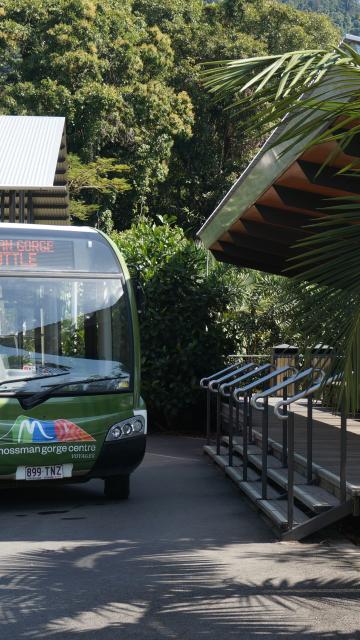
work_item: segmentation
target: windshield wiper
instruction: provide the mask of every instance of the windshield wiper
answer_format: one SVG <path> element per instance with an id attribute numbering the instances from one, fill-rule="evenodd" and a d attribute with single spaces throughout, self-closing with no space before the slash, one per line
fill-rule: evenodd
<path id="1" fill-rule="evenodd" d="M 128 376 L 121 376 L 90 378 L 66 381 L 66 382 L 54 385 L 52 385 L 47 389 L 40 392 L 34 394 L 29 397 L 22 398 L 18 397 L 18 401 L 23 409 L 30 409 L 42 403 L 52 396 L 53 393 L 59 389 L 72 385 L 79 384 L 86 384 L 99 382 L 101 381 L 121 379 Z"/>
<path id="2" fill-rule="evenodd" d="M 29 376 L 18 378 L 13 378 L 5 379 L 0 381 L 0 386 L 11 383 L 9 384 L 20 382 L 25 382 L 29 381 L 55 377 L 60 376 L 68 375 L 71 371 L 65 371 L 67 372 L 63 372 L 54 374 L 47 374 L 39 376 Z"/>

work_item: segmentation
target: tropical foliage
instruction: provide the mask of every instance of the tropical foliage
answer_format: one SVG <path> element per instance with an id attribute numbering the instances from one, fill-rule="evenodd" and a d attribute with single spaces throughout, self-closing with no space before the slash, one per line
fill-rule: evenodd
<path id="1" fill-rule="evenodd" d="M 282 55 L 243 60 L 237 60 L 211 65 L 205 73 L 205 85 L 218 96 L 232 98 L 233 107 L 241 112 L 252 103 L 262 104 L 262 109 L 247 123 L 250 129 L 272 126 L 274 120 L 286 115 L 287 127 L 281 126 L 274 138 L 275 144 L 283 143 L 285 149 L 296 146 L 301 149 L 325 142 L 337 142 L 336 150 L 328 158 L 325 164 L 332 162 L 334 155 L 347 150 L 349 145 L 360 132 L 360 54 L 347 45 L 330 50 L 297 51 Z M 359 217 L 360 199 L 357 195 L 340 201 L 334 201 L 323 211 L 324 217 L 312 225 L 314 234 L 300 243 L 303 251 L 296 259 L 296 268 L 302 270 L 297 279 L 314 283 L 309 296 L 319 296 L 323 311 L 322 316 L 331 309 L 337 309 L 332 316 L 334 343 L 337 347 L 339 357 L 336 370 L 343 375 L 342 391 L 347 390 L 347 401 L 354 410 L 360 406 L 360 235 Z M 359 180 L 360 165 L 355 157 L 342 171 L 351 175 L 354 180 Z M 312 326 L 309 322 L 304 329 L 310 335 L 319 334 L 319 339 L 323 331 L 318 315 Z M 292 268 L 289 264 L 289 275 Z"/>
<path id="2" fill-rule="evenodd" d="M 266 283 L 258 274 L 243 271 L 217 263 L 209 264 L 205 250 L 186 238 L 182 229 L 167 223 L 157 225 L 144 219 L 125 232 L 114 232 L 112 236 L 124 255 L 134 280 L 142 293 L 142 310 L 140 314 L 140 323 L 142 339 L 142 365 L 143 393 L 152 415 L 158 424 L 164 427 L 190 429 L 198 424 L 202 429 L 202 421 L 197 420 L 201 406 L 202 394 L 199 390 L 199 380 L 207 372 L 215 371 L 222 367 L 225 355 L 246 352 L 269 352 L 279 338 L 281 317 L 275 313 L 274 296 L 281 285 L 280 278 L 268 276 Z"/>
<path id="3" fill-rule="evenodd" d="M 255 151 L 258 141 L 236 127 L 230 116 L 221 106 L 210 103 L 200 84 L 198 63 L 202 61 L 277 53 L 296 47 L 323 47 L 337 42 L 339 35 L 328 20 L 320 15 L 297 12 L 292 8 L 270 0 L 226 0 L 213 4 L 194 0 L 2 0 L 0 10 L 0 113 L 66 115 L 69 148 L 84 164 L 95 162 L 97 158 L 114 158 L 117 164 L 129 166 L 129 171 L 124 176 L 131 186 L 130 190 L 113 193 L 108 200 L 96 190 L 92 192 L 82 190 L 81 199 L 87 205 L 96 204 L 97 211 L 110 210 L 117 229 L 127 228 L 137 216 L 147 215 L 156 221 L 157 215 L 170 214 L 189 232 L 197 230 Z M 92 210 L 77 204 L 73 214 L 97 222 Z"/>
<path id="4" fill-rule="evenodd" d="M 67 177 L 70 199 L 70 211 L 71 221 L 77 223 L 88 220 L 90 216 L 98 214 L 110 210 L 105 208 L 111 205 L 116 201 L 117 195 L 132 188 L 128 181 L 123 175 L 130 168 L 125 165 L 121 165 L 113 158 L 104 157 L 96 158 L 93 162 L 83 163 L 77 155 L 73 154 L 69 154 L 68 159 L 68 166 Z"/>
<path id="5" fill-rule="evenodd" d="M 337 26 L 341 29 L 343 33 L 351 33 L 355 35 L 360 35 L 360 5 L 359 0 L 282 0 L 283 2 L 301 10 L 319 12 L 328 15 Z"/>
<path id="6" fill-rule="evenodd" d="M 71 216 L 75 222 L 95 224 L 109 233 L 112 229 L 133 270 L 137 263 L 146 303 L 141 315 L 145 396 L 162 422 L 180 414 L 180 405 L 190 407 L 198 400 L 197 379 L 219 364 L 219 359 L 233 351 L 266 351 L 281 338 L 281 318 L 268 293 L 278 291 L 282 281 L 230 269 L 220 265 L 207 265 L 207 255 L 189 240 L 246 165 L 261 142 L 261 131 L 246 130 L 247 119 L 253 120 L 260 107 L 255 100 L 244 106 L 241 122 L 235 122 L 230 111 L 224 109 L 233 99 L 224 95 L 220 103 L 210 101 L 200 82 L 200 61 L 275 55 L 300 47 L 327 49 L 339 41 L 339 32 L 325 16 L 300 12 L 275 0 L 222 0 L 215 3 L 193 0 L 2 0 L 0 10 L 0 113 L 66 115 L 70 157 Z M 178 391 L 176 405 L 173 392 L 176 384 Z"/>

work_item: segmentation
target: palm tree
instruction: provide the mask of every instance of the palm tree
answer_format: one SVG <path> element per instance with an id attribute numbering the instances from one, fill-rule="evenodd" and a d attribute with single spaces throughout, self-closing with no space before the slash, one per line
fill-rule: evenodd
<path id="1" fill-rule="evenodd" d="M 332 162 L 335 153 L 343 152 L 360 132 L 360 54 L 346 43 L 332 50 L 311 50 L 295 51 L 279 55 L 209 63 L 203 72 L 203 82 L 217 100 L 230 99 L 232 108 L 237 116 L 252 109 L 253 114 L 247 122 L 246 128 L 258 135 L 259 130 L 267 132 L 280 122 L 275 144 L 284 143 L 285 152 L 303 139 L 308 147 L 327 142 L 336 142 L 336 150 L 328 157 L 323 166 Z M 360 404 L 360 197 L 352 196 L 343 200 L 330 202 L 321 219 L 311 226 L 318 232 L 301 241 L 302 250 L 295 260 L 295 264 L 289 264 L 289 274 L 294 266 L 300 273 L 296 278 L 310 283 L 322 298 L 325 308 L 337 308 L 334 318 L 339 356 L 334 370 L 342 375 L 341 396 L 350 410 L 358 410 Z M 360 180 L 360 161 L 355 159 L 340 171 Z M 308 330 L 314 335 L 313 327 Z"/>

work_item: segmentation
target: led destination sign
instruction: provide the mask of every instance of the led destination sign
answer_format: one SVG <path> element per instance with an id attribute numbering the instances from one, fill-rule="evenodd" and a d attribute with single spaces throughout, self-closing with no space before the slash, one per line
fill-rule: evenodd
<path id="1" fill-rule="evenodd" d="M 55 251 L 55 243 L 51 240 L 35 240 L 31 239 L 27 240 L 21 239 L 0 239 L 0 267 L 17 268 L 36 268 L 38 265 L 38 261 L 39 255 L 46 254 L 53 254 Z"/>
<path id="2" fill-rule="evenodd" d="M 51 271 L 61 269 L 66 270 L 74 268 L 74 244 L 72 240 L 42 238 L 9 236 L 5 238 L 0 236 L 0 272 L 4 272 L 20 270 L 23 271 Z"/>
<path id="3" fill-rule="evenodd" d="M 69 272 L 73 271 L 89 273 L 119 273 L 121 269 L 115 253 L 104 238 L 96 232 L 88 229 L 72 231 L 71 227 L 65 230 L 54 227 L 54 229 L 34 229 L 33 225 L 14 226 L 8 225 L 0 226 L 0 276 L 4 276 L 13 271 L 30 272 Z"/>

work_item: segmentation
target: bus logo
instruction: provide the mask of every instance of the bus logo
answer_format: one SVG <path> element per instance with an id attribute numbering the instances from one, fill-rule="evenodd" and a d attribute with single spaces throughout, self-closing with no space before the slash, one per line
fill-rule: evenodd
<path id="1" fill-rule="evenodd" d="M 96 441 L 93 437 L 80 427 L 74 423 L 65 419 L 61 419 L 46 421 L 28 417 L 23 415 L 18 417 L 8 433 L 5 434 L 0 440 L 10 438 L 13 442 L 20 443 L 51 443 L 81 441 Z"/>

